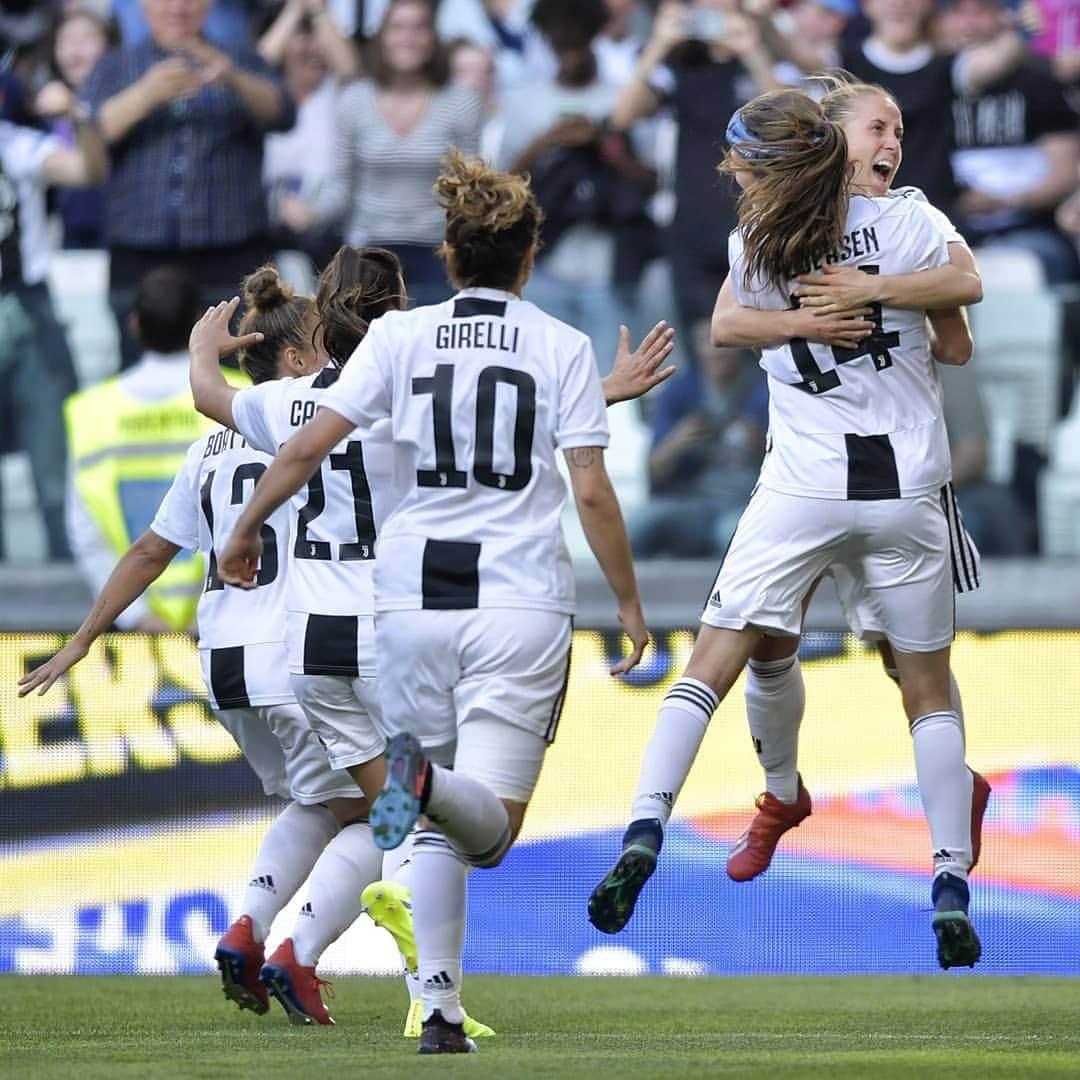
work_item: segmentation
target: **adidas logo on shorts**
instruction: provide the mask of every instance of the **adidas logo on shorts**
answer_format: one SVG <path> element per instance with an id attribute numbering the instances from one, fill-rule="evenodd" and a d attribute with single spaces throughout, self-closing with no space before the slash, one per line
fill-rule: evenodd
<path id="1" fill-rule="evenodd" d="M 718 590 L 713 592 L 709 600 L 709 605 L 720 607 L 722 606 L 722 599 Z"/>

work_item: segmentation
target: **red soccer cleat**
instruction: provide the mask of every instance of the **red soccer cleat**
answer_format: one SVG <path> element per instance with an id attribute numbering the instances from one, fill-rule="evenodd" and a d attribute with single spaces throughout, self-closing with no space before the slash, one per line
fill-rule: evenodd
<path id="1" fill-rule="evenodd" d="M 799 776 L 798 800 L 793 804 L 783 802 L 767 791 L 756 798 L 757 813 L 750 826 L 735 843 L 730 852 L 727 863 L 727 875 L 735 881 L 749 881 L 764 872 L 769 866 L 779 840 L 784 833 L 800 824 L 812 811 L 811 799 Z"/>
<path id="2" fill-rule="evenodd" d="M 215 951 L 215 958 L 222 977 L 223 991 L 227 999 L 235 1002 L 242 1009 L 248 1009 L 260 1015 L 265 1014 L 269 1007 L 269 997 L 267 989 L 259 980 L 259 974 L 264 962 L 264 944 L 253 939 L 252 919 L 244 914 L 231 926 L 220 940 Z"/>
<path id="3" fill-rule="evenodd" d="M 971 820 L 972 861 L 969 870 L 969 874 L 980 860 L 982 836 L 981 838 L 982 823 L 992 789 L 987 780 L 975 770 L 969 769 L 972 773 L 973 781 Z"/>
<path id="4" fill-rule="evenodd" d="M 281 1003 L 291 1024 L 302 1025 L 314 1023 L 325 1025 L 335 1025 L 334 1021 L 323 1002 L 320 989 L 326 987 L 328 997 L 334 997 L 331 983 L 317 977 L 313 966 L 302 966 L 296 960 L 291 938 L 287 938 L 278 947 L 267 962 L 262 967 L 259 978 L 273 996 Z"/>

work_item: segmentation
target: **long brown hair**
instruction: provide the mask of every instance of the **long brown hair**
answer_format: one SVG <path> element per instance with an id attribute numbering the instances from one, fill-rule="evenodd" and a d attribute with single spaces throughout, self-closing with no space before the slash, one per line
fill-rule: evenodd
<path id="1" fill-rule="evenodd" d="M 315 299 L 323 345 L 327 353 L 336 364 L 343 365 L 366 334 L 370 322 L 387 311 L 403 309 L 407 301 L 403 288 L 401 263 L 397 255 L 383 248 L 344 245 L 337 251 L 320 278 Z"/>
<path id="2" fill-rule="evenodd" d="M 445 240 L 440 252 L 447 261 L 450 278 L 454 287 L 484 286 L 509 290 L 518 284 L 526 254 L 537 242 L 543 215 L 526 177 L 516 174 L 499 172 L 478 159 L 465 159 L 456 148 L 452 147 L 434 188 L 437 201 L 446 213 Z"/>
<path id="3" fill-rule="evenodd" d="M 310 346 L 310 335 L 314 320 L 314 305 L 309 297 L 295 295 L 293 289 L 281 280 L 277 268 L 265 264 L 243 279 L 243 291 L 246 310 L 239 324 L 239 333 L 262 332 L 263 340 L 242 349 L 239 359 L 240 366 L 257 384 L 278 378 L 281 353 L 284 348 L 291 346 L 301 349 Z"/>
<path id="4" fill-rule="evenodd" d="M 740 109 L 741 127 L 751 138 L 730 147 L 718 169 L 724 174 L 742 174 L 743 190 L 738 203 L 738 218 L 745 249 L 744 285 L 748 288 L 761 281 L 782 290 L 786 281 L 804 272 L 839 248 L 848 212 L 850 173 L 846 138 L 840 126 L 828 119 L 820 104 L 798 89 L 761 93 Z"/>

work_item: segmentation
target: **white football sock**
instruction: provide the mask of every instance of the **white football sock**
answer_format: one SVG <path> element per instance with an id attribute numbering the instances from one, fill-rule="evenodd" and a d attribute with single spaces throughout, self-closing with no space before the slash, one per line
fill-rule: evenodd
<path id="1" fill-rule="evenodd" d="M 461 1005 L 462 959 L 465 929 L 467 865 L 459 854 L 451 848 L 444 837 L 432 831 L 419 831 L 416 836 L 413 858 L 413 898 L 414 928 L 417 944 L 420 980 L 422 984 L 425 1020 L 438 1008 L 446 1020 L 453 1023 L 463 1022 L 465 1013 Z"/>
<path id="2" fill-rule="evenodd" d="M 946 871 L 965 880 L 971 861 L 971 823 L 972 775 L 964 761 L 964 739 L 961 720 L 957 713 L 951 710 L 930 713 L 911 722 L 918 785 L 931 836 L 935 875 Z"/>
<path id="3" fill-rule="evenodd" d="M 637 790 L 631 808 L 631 820 L 657 819 L 663 827 L 670 818 L 674 804 L 689 773 L 719 699 L 710 686 L 696 679 L 684 676 L 673 685 L 663 700 L 652 735 L 646 748 L 642 763 Z"/>
<path id="4" fill-rule="evenodd" d="M 773 661 L 750 660 L 747 668 L 745 686 L 745 702 L 750 730 L 756 751 L 765 774 L 766 790 L 783 802 L 794 803 L 798 800 L 798 739 L 805 706 L 805 689 L 797 654 L 789 657 Z"/>
<path id="5" fill-rule="evenodd" d="M 376 846 L 370 825 L 365 822 L 356 822 L 343 828 L 325 849 L 313 868 L 308 884 L 307 900 L 298 915 L 292 937 L 297 962 L 305 966 L 315 966 L 325 948 L 337 939 L 362 913 L 361 894 L 366 886 L 380 877 L 383 852 Z"/>
<path id="6" fill-rule="evenodd" d="M 339 826 L 333 814 L 322 805 L 305 806 L 298 803 L 290 803 L 271 824 L 263 838 L 242 903 L 241 912 L 252 919 L 254 940 L 264 942 L 275 917 L 291 899 L 307 877 L 322 851 L 337 833 Z"/>
<path id="7" fill-rule="evenodd" d="M 475 779 L 457 773 L 431 762 L 431 777 L 429 793 L 423 812 L 441 831 L 449 841 L 472 865 L 482 866 L 496 863 L 511 842 L 509 818 L 503 803 L 486 785 Z"/>

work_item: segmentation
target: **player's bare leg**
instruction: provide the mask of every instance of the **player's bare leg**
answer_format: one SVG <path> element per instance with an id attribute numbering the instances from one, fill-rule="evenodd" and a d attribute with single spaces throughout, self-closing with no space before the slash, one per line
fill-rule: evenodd
<path id="1" fill-rule="evenodd" d="M 593 891 L 589 901 L 589 920 L 602 932 L 612 934 L 624 928 L 633 913 L 638 896 L 654 870 L 662 844 L 664 828 L 692 765 L 714 711 L 737 679 L 762 635 L 756 629 L 730 630 L 704 624 L 700 629 L 687 668 L 665 697 L 643 759 L 638 786 L 631 812 L 632 819 L 623 839 L 623 851 L 613 867 Z"/>

